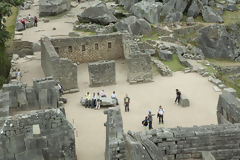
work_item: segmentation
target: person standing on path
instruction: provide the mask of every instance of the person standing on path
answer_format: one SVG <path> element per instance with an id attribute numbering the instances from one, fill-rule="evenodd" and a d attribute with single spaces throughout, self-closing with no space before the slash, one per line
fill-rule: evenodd
<path id="1" fill-rule="evenodd" d="M 157 117 L 159 118 L 159 125 L 162 121 L 162 125 L 164 123 L 163 119 L 164 109 L 163 110 L 162 106 L 160 106 L 157 113 Z"/>
<path id="2" fill-rule="evenodd" d="M 149 130 L 153 129 L 152 124 L 153 119 L 151 118 L 156 114 L 151 114 L 151 111 L 149 110 L 148 118 L 149 124 Z"/>
<path id="3" fill-rule="evenodd" d="M 20 69 L 18 69 L 17 76 L 17 81 L 20 82 L 21 82 L 21 79 L 22 75 Z"/>
<path id="4" fill-rule="evenodd" d="M 115 100 L 116 101 L 116 105 L 119 105 L 118 100 L 116 96 L 116 94 L 114 90 L 111 96 L 111 98 Z"/>
<path id="5" fill-rule="evenodd" d="M 125 112 L 129 112 L 129 107 L 130 99 L 126 93 L 126 95 L 124 99 L 125 111 Z"/>
<path id="6" fill-rule="evenodd" d="M 181 93 L 177 88 L 176 91 L 176 95 L 175 104 L 177 102 L 178 105 L 180 103 Z"/>

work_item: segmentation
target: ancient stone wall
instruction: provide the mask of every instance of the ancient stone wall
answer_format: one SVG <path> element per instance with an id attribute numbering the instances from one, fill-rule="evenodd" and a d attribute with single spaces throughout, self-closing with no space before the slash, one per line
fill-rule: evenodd
<path id="1" fill-rule="evenodd" d="M 101 86 L 115 84 L 116 82 L 116 76 L 115 65 L 115 61 L 100 61 L 93 63 L 89 63 L 88 66 L 89 76 L 90 86 Z"/>
<path id="2" fill-rule="evenodd" d="M 77 89 L 78 89 L 77 78 L 77 65 L 72 63 L 71 60 L 64 58 L 60 58 L 52 44 L 49 38 L 45 37 L 41 39 L 41 65 L 44 72 L 46 76 L 54 76 L 52 77 L 56 80 L 59 80 L 61 85 L 62 85 L 64 90 Z"/>
<path id="3" fill-rule="evenodd" d="M 13 49 L 13 53 L 19 55 L 19 57 L 23 57 L 27 55 L 33 55 L 33 43 L 28 41 L 25 41 L 15 40 L 13 44 L 14 45 Z"/>
<path id="4" fill-rule="evenodd" d="M 39 0 L 39 15 L 40 17 L 45 16 L 53 16 L 68 10 L 71 8 L 71 0 L 50 0 L 52 1 L 44 0 Z"/>
<path id="5" fill-rule="evenodd" d="M 105 160 L 126 160 L 126 149 L 123 133 L 123 124 L 122 119 L 121 112 L 119 107 L 113 107 L 115 108 L 110 108 L 103 113 L 107 115 L 107 121 L 104 125 L 106 126 L 106 137 Z"/>
<path id="6" fill-rule="evenodd" d="M 124 43 L 123 47 L 124 51 L 124 55 L 128 66 L 128 79 L 129 83 L 147 82 L 152 81 L 152 68 L 151 59 L 150 55 L 143 53 L 140 50 L 137 43 L 128 35 L 126 34 L 124 37 L 123 41 Z"/>
<path id="7" fill-rule="evenodd" d="M 75 143 L 74 130 L 72 126 L 66 119 L 63 113 L 58 109 L 48 110 L 34 111 L 26 115 L 18 115 L 14 117 L 9 117 L 5 119 L 4 124 L 0 129 L 0 160 L 76 160 Z"/>
<path id="8" fill-rule="evenodd" d="M 86 63 L 91 62 L 102 60 L 114 60 L 125 57 L 123 55 L 122 34 L 116 33 L 112 33 L 114 34 L 108 34 L 92 36 L 70 38 L 52 39 L 51 41 L 53 45 L 60 57 L 65 58 L 71 59 L 74 62 Z"/>
<path id="9" fill-rule="evenodd" d="M 9 105 L 10 109 L 14 110 L 15 109 L 21 110 L 34 109 L 39 109 L 56 108 L 58 107 L 59 93 L 58 89 L 56 85 L 56 81 L 54 80 L 50 77 L 46 78 L 40 79 L 35 79 L 33 82 L 33 87 L 29 87 L 25 84 L 21 83 L 14 83 L 4 84 L 3 87 L 3 91 L 5 94 L 9 94 Z M 0 96 L 0 100 L 1 102 L 1 98 Z"/>
<path id="10" fill-rule="evenodd" d="M 0 89 L 0 117 L 4 117 L 9 116 L 9 93 L 3 93 Z"/>
<path id="11" fill-rule="evenodd" d="M 232 94 L 227 92 L 223 92 L 219 97 L 217 108 L 217 112 L 218 122 L 219 124 L 230 123 L 240 123 L 240 101 Z"/>
<path id="12" fill-rule="evenodd" d="M 150 140 L 153 144 L 151 146 L 158 150 L 152 150 L 152 154 L 151 157 L 156 156 L 161 151 L 163 158 L 171 160 L 178 159 L 202 159 L 202 151 L 211 151 L 211 152 L 223 150 L 226 152 L 219 153 L 214 154 L 214 158 L 224 160 L 232 158 L 231 152 L 235 152 L 235 151 L 240 149 L 239 145 L 240 137 L 239 139 L 240 129 L 240 124 L 227 124 L 225 125 L 211 125 L 205 126 L 186 128 L 179 127 L 170 129 L 164 128 L 155 129 L 150 131 L 145 134 L 141 133 L 129 133 L 128 135 L 135 143 L 142 144 L 142 147 L 145 147 L 145 143 L 142 143 L 142 141 Z M 145 152 L 148 152 L 148 149 L 144 152 L 140 152 L 137 154 L 139 157 L 144 156 Z M 133 146 L 133 150 L 129 150 L 128 152 L 135 152 L 140 151 Z M 222 158 L 216 158 L 220 156 Z M 145 160 L 149 160 L 146 157 Z M 132 153 L 133 155 L 137 153 Z M 132 141 L 131 144 L 134 144 Z"/>

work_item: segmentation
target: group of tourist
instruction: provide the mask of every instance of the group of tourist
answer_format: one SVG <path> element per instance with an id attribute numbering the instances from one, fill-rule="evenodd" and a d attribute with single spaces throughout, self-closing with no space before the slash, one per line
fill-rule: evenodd
<path id="1" fill-rule="evenodd" d="M 24 30 L 26 29 L 26 21 L 27 21 L 31 22 L 31 18 L 32 18 L 30 14 L 29 14 L 27 18 L 23 17 L 19 18 L 19 20 L 23 26 Z M 38 19 L 35 15 L 33 20 L 34 22 L 34 26 L 37 27 Z"/>
<path id="2" fill-rule="evenodd" d="M 143 121 L 142 120 L 142 124 L 145 128 L 146 127 L 148 126 L 149 128 L 149 130 L 154 128 L 152 126 L 153 116 L 156 114 L 152 114 L 150 109 L 149 111 L 148 111 L 148 117 L 147 115 Z M 163 116 L 163 115 L 165 111 L 162 106 L 159 106 L 159 109 L 157 111 L 157 117 L 160 125 L 161 122 L 163 124 L 164 123 Z M 181 93 L 177 88 L 176 91 L 176 98 L 174 102 L 175 103 L 179 104 L 180 102 L 181 97 Z"/>
<path id="3" fill-rule="evenodd" d="M 107 96 L 104 91 L 105 90 L 101 90 L 99 93 L 98 91 L 96 95 L 95 91 L 91 96 L 89 92 L 87 92 L 87 94 L 85 96 L 85 108 L 91 108 L 100 109 L 101 103 L 102 103 L 102 99 L 100 98 L 106 97 L 107 97 Z M 114 90 L 111 96 L 111 98 L 115 100 L 117 106 L 118 105 L 119 105 L 118 99 L 115 92 Z"/>
<path id="4" fill-rule="evenodd" d="M 154 128 L 152 127 L 153 117 L 155 114 L 152 114 L 151 110 L 148 111 L 148 117 L 147 115 L 143 121 L 142 120 L 142 125 L 145 127 L 147 127 L 148 125 L 149 129 L 149 130 Z M 157 117 L 159 121 L 159 125 L 161 123 L 163 124 L 164 123 L 163 116 L 164 112 L 165 112 L 163 108 L 161 107 L 163 106 L 159 106 L 159 109 L 157 111 Z"/>

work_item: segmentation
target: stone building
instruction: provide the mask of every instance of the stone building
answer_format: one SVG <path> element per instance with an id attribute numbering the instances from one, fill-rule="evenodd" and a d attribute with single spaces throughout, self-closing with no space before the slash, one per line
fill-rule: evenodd
<path id="1" fill-rule="evenodd" d="M 129 83 L 148 82 L 152 80 L 152 71 L 150 55 L 142 52 L 139 48 L 137 43 L 133 39 L 130 35 L 126 34 L 118 33 L 114 33 L 110 34 L 106 34 L 90 36 L 82 37 L 72 37 L 52 39 L 45 37 L 41 39 L 42 55 L 41 60 L 41 64 L 44 72 L 46 76 L 53 76 L 55 80 L 59 80 L 65 90 L 74 89 L 78 89 L 77 82 L 77 66 L 72 62 L 80 63 L 84 63 L 95 62 L 103 60 L 112 60 L 125 59 L 128 66 L 128 79 Z"/>

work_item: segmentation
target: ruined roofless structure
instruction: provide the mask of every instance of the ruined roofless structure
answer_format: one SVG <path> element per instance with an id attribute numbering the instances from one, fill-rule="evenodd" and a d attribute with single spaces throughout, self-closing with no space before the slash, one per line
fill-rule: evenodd
<path id="1" fill-rule="evenodd" d="M 240 160 L 240 117 L 240 103 L 239 99 L 229 92 L 224 92 L 219 97 L 217 109 L 217 116 L 219 125 L 195 126 L 187 128 L 183 127 L 171 128 L 161 128 L 148 131 L 146 133 L 140 132 L 135 133 L 130 131 L 128 133 L 124 133 L 123 129 L 123 125 L 120 108 L 111 108 L 105 111 L 107 115 L 107 122 L 105 123 L 106 129 L 106 139 L 105 160 L 191 160 Z"/>
<path id="2" fill-rule="evenodd" d="M 129 34 L 115 33 L 110 34 L 106 34 L 90 36 L 82 37 L 72 37 L 52 39 L 45 37 L 41 39 L 41 62 L 42 68 L 46 76 L 53 76 L 54 79 L 59 80 L 64 89 L 67 90 L 78 89 L 77 80 L 77 67 L 76 63 L 89 63 L 103 61 L 116 60 L 125 58 L 128 68 L 128 82 L 130 83 L 147 82 L 152 81 L 152 74 L 151 59 L 149 55 L 141 52 L 136 42 L 132 38 Z"/>

